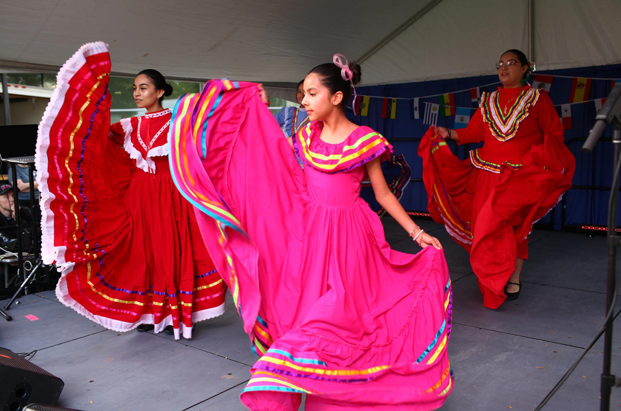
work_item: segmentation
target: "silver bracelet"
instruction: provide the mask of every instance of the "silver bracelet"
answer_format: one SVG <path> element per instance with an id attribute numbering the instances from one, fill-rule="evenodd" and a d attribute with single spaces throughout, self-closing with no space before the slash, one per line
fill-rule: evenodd
<path id="1" fill-rule="evenodd" d="M 423 229 L 419 229 L 421 230 L 413 237 L 413 241 L 416 242 L 416 240 L 424 231 Z"/>

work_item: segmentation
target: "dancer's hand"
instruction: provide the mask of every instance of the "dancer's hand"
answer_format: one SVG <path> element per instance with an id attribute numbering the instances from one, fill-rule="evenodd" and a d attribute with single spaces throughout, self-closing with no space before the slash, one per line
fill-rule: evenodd
<path id="1" fill-rule="evenodd" d="M 444 127 L 437 127 L 436 130 L 438 134 L 441 138 L 445 140 L 450 139 L 450 135 L 448 129 Z"/>
<path id="2" fill-rule="evenodd" d="M 422 247 L 420 248 L 424 248 L 431 245 L 437 249 L 442 249 L 442 246 L 438 239 L 430 235 L 425 232 L 424 232 L 418 237 L 416 242 Z"/>
<path id="3" fill-rule="evenodd" d="M 262 84 L 258 84 L 259 92 L 259 94 L 262 100 L 265 104 L 269 106 L 269 98 L 267 93 Z"/>

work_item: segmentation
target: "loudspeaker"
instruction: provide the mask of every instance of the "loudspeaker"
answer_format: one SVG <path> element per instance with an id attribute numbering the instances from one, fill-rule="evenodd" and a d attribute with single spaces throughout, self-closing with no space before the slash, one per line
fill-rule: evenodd
<path id="1" fill-rule="evenodd" d="M 24 408 L 23 411 L 80 411 L 78 410 L 66 408 L 63 408 L 52 406 L 37 404 L 30 404 Z"/>
<path id="2" fill-rule="evenodd" d="M 3 411 L 22 411 L 27 404 L 36 403 L 50 404 L 55 405 L 65 385 L 62 380 L 19 356 L 7 349 L 0 348 L 0 406 Z"/>

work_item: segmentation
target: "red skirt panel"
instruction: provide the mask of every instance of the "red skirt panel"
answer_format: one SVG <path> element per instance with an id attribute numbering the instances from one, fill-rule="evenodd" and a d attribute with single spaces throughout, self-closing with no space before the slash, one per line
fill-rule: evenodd
<path id="1" fill-rule="evenodd" d="M 431 127 L 421 141 L 418 154 L 423 158 L 423 179 L 428 195 L 428 209 L 434 220 L 444 225 L 451 236 L 471 254 L 470 261 L 473 269 L 478 278 L 484 306 L 490 308 L 498 308 L 506 299 L 504 288 L 515 267 L 516 258 L 528 258 L 527 239 L 534 224 L 556 205 L 563 193 L 570 188 L 575 164 L 574 158 L 564 144 L 556 139 L 545 139 L 543 144 L 536 145 L 519 158 L 520 168 L 515 167 L 510 163 L 499 164 L 498 173 L 475 167 L 471 159 L 461 160 L 455 157 L 447 145 L 437 134 L 435 128 Z"/>
<path id="2" fill-rule="evenodd" d="M 149 174 L 138 169 L 118 140 L 109 138 L 109 119 L 110 97 L 107 88 L 110 64 L 106 46 L 102 42 L 84 45 L 63 67 L 58 76 L 58 85 L 39 127 L 36 161 L 42 209 L 42 253 L 45 263 L 55 263 L 62 275 L 57 287 L 57 296 L 61 302 L 104 327 L 117 331 L 128 331 L 143 323 L 154 324 L 156 333 L 171 324 L 176 336 L 191 337 L 192 323 L 222 314 L 224 310 L 225 285 L 210 259 L 198 229 L 192 206 L 178 193 L 170 175 L 167 156 L 152 158 L 158 164 L 157 173 Z"/>

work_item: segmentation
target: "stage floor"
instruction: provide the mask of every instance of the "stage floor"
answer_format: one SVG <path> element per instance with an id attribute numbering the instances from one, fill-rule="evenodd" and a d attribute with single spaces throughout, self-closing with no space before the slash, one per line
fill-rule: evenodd
<path id="1" fill-rule="evenodd" d="M 450 239 L 442 227 L 430 221 L 420 220 L 419 224 L 442 241 L 453 281 L 454 299 L 453 330 L 449 346 L 450 358 L 455 374 L 455 389 L 441 410 L 462 411 L 533 410 L 565 373 L 594 335 L 604 318 L 607 260 L 606 237 L 534 230 L 530 243 L 530 259 L 524 264 L 522 293 L 518 300 L 506 303 L 497 311 L 485 309 L 466 252 Z M 203 410 L 226 411 L 245 410 L 238 397 L 249 377 L 249 370 L 255 359 L 239 318 L 229 298 L 227 312 L 219 318 L 197 324 L 192 340 L 175 341 L 168 335 L 136 332 L 118 333 L 104 329 L 59 303 L 51 290 L 40 294 L 25 296 L 10 311 L 14 321 L 6 323 L 0 316 L 0 346 L 21 353 L 37 350 L 32 362 L 62 379 L 66 383 L 58 405 L 79 410 Z M 599 409 L 599 388 L 603 354 L 603 337 L 544 410 L 582 411 Z M 410 253 L 418 251 L 417 247 L 391 218 L 385 218 L 386 237 L 394 249 Z M 613 372 L 621 376 L 621 333 L 617 332 L 614 339 Z M 621 392 L 613 387 L 611 410 L 621 408 Z M 615 325 L 619 329 L 621 321 L 617 319 Z"/>

